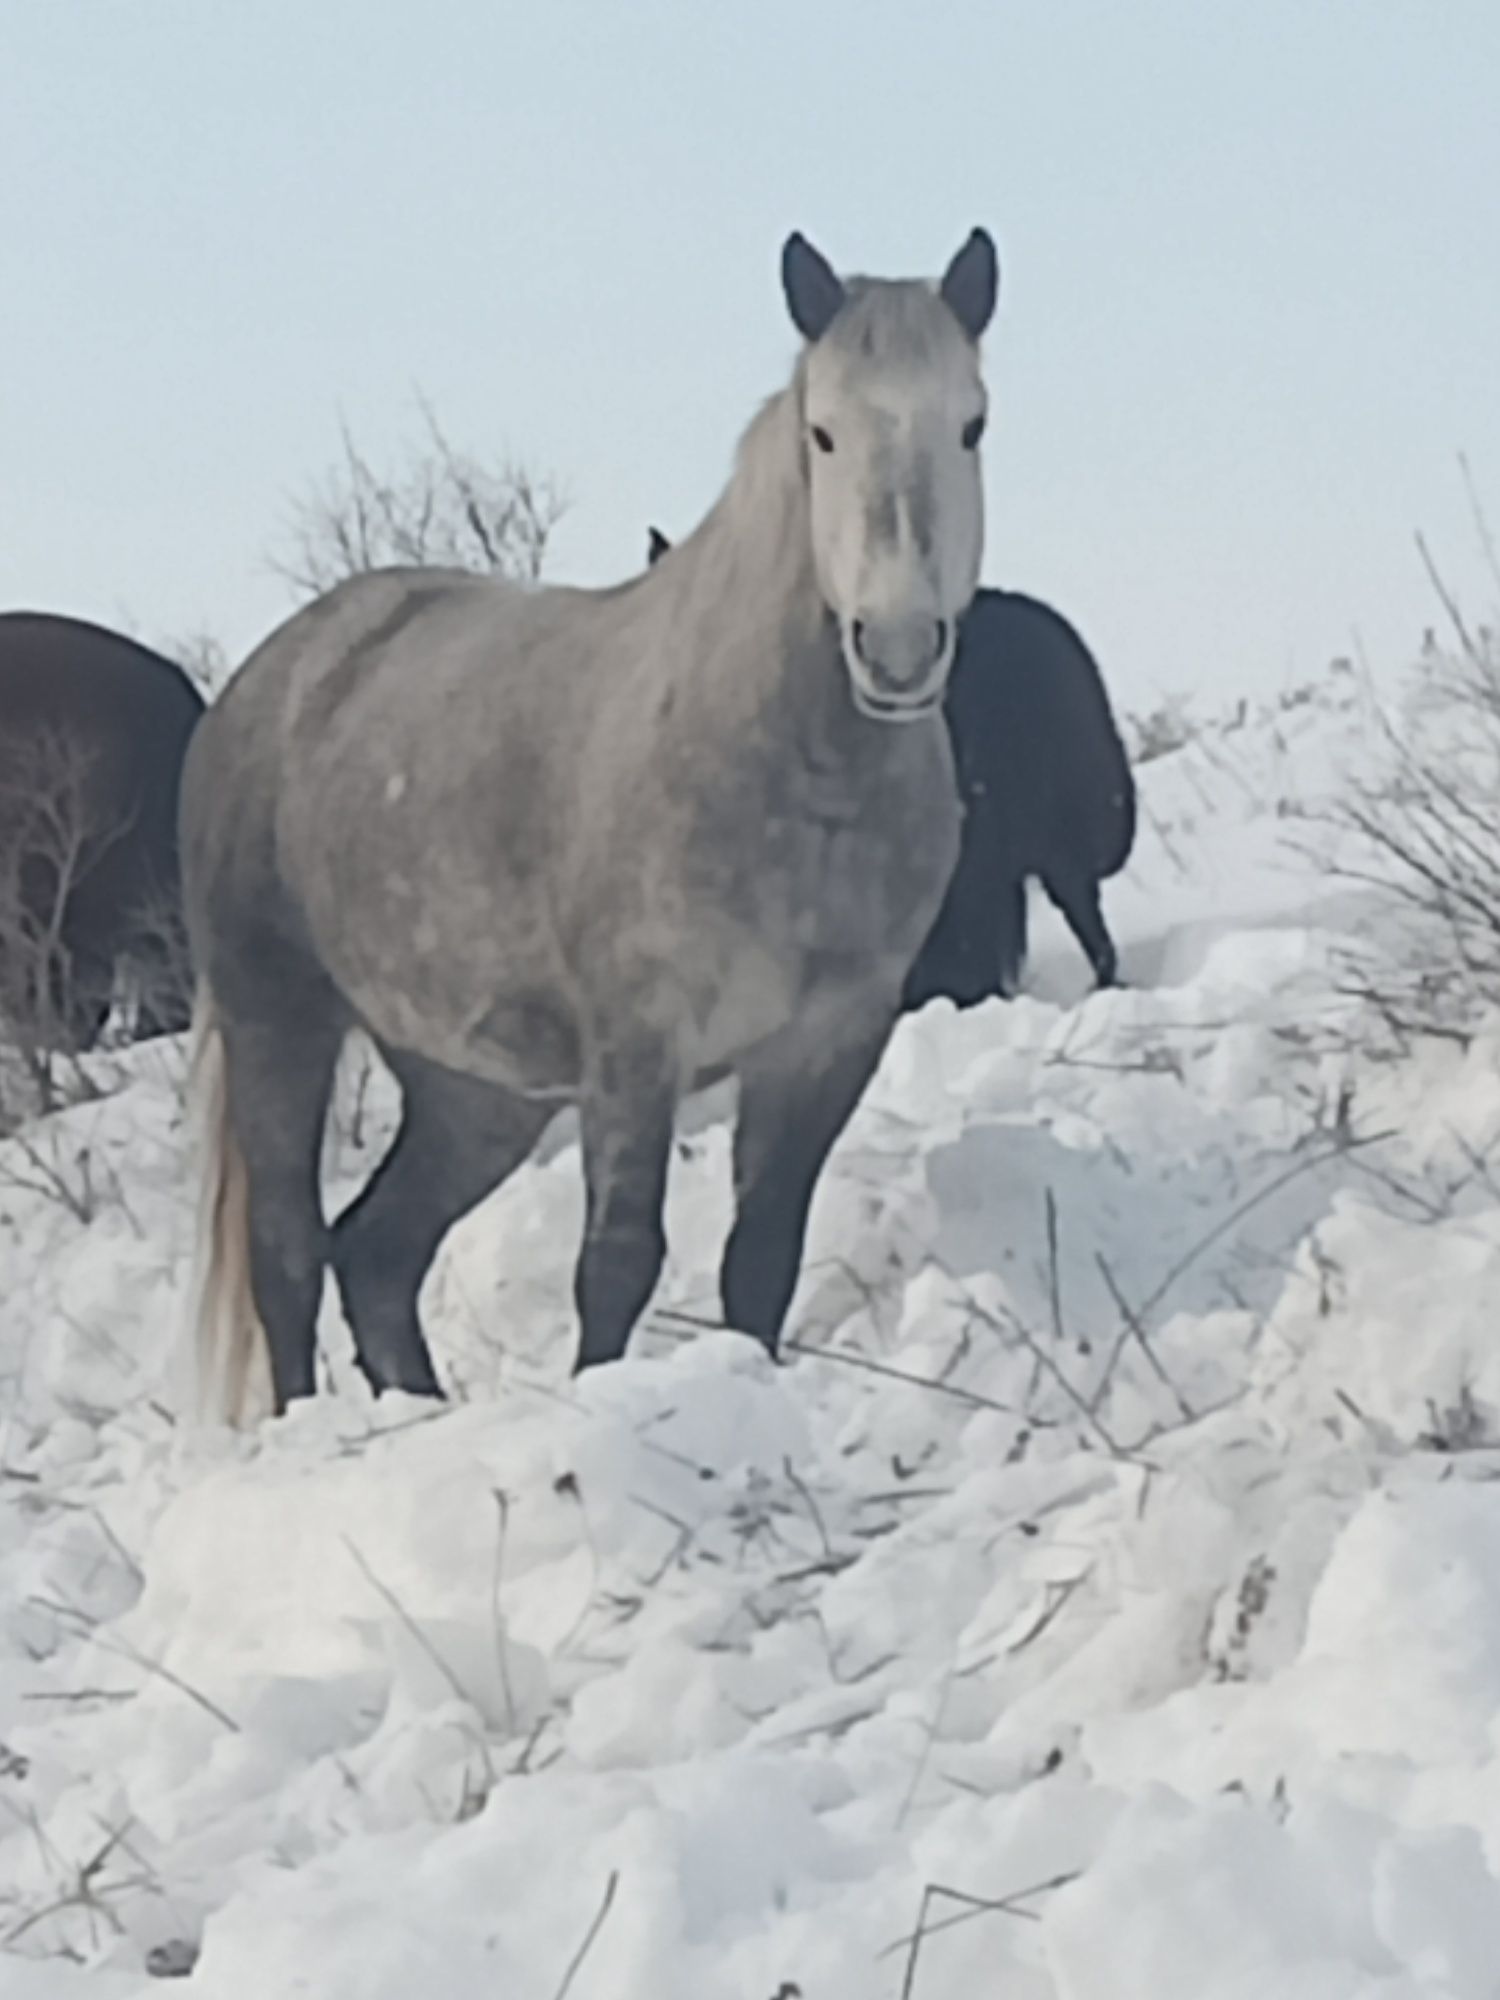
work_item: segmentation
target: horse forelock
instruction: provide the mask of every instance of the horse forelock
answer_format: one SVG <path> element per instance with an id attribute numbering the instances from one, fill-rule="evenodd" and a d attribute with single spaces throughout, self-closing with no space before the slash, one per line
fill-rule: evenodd
<path id="1" fill-rule="evenodd" d="M 846 281 L 846 303 L 829 327 L 822 346 L 859 363 L 894 369 L 929 369 L 962 354 L 968 343 L 956 319 L 932 286 L 922 281 L 853 277 Z"/>

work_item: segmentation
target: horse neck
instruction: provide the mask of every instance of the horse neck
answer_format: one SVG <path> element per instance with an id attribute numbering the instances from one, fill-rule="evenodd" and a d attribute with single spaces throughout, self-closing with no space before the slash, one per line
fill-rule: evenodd
<path id="1" fill-rule="evenodd" d="M 687 614 L 704 630 L 705 642 L 687 668 L 717 701 L 738 711 L 782 714 L 813 747 L 824 750 L 852 717 L 835 628 L 819 591 L 812 549 L 810 501 L 802 455 L 800 391 L 796 383 L 764 405 L 745 434 L 731 481 L 703 524 L 681 547 Z"/>

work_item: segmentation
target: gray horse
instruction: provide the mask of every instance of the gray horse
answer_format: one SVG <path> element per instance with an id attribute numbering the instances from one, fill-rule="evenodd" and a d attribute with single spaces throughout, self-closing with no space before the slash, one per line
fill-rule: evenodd
<path id="1" fill-rule="evenodd" d="M 374 1388 L 440 1393 L 417 1315 L 418 1290 L 448 1228 L 525 1160 L 559 1106 L 578 1106 L 587 1201 L 575 1286 L 582 1367 L 620 1357 L 664 1261 L 663 1204 L 676 1105 L 692 1090 L 733 1072 L 740 1082 L 734 1157 L 736 1216 L 720 1272 L 725 1322 L 775 1349 L 800 1266 L 808 1209 L 820 1169 L 877 1064 L 900 1010 L 902 980 L 938 909 L 958 851 L 958 803 L 941 705 L 959 618 L 975 592 L 982 550 L 980 339 L 994 310 L 999 274 L 992 240 L 976 229 L 938 283 L 841 278 L 800 234 L 783 247 L 782 288 L 804 345 L 792 381 L 748 426 L 729 486 L 698 529 L 651 570 L 613 589 L 522 589 L 462 573 L 408 568 L 345 582 L 283 625 L 246 662 L 197 732 L 185 775 L 182 826 L 187 917 L 200 981 L 194 1028 L 209 1131 L 197 1329 L 200 1366 L 219 1414 L 243 1416 L 251 1387 L 277 1409 L 315 1389 L 315 1327 L 326 1265 L 335 1271 L 361 1368 Z M 317 1181 L 320 1143 L 339 1049 L 354 1025 L 371 1034 L 403 1090 L 399 1134 L 363 1193 L 326 1229 Z"/>

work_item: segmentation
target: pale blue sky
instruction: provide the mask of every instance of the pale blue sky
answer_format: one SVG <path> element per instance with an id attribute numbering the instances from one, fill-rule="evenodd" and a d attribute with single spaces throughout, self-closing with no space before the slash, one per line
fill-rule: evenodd
<path id="1" fill-rule="evenodd" d="M 286 607 L 265 559 L 288 498 L 334 456 L 340 412 L 376 453 L 408 433 L 418 384 L 461 443 L 516 453 L 565 482 L 575 506 L 556 543 L 554 575 L 604 582 L 639 565 L 649 520 L 679 534 L 712 502 L 755 401 L 784 379 L 794 347 L 775 281 L 781 237 L 800 226 L 843 268 L 934 273 L 976 221 L 1001 244 L 1003 305 L 990 340 L 987 578 L 1047 595 L 1081 624 L 1125 703 L 1180 688 L 1212 701 L 1274 687 L 1362 640 L 1377 665 L 1399 662 L 1436 617 L 1410 539 L 1424 526 L 1476 613 L 1490 609 L 1454 457 L 1466 449 L 1500 520 L 1500 0 L 531 0 L 0 0 L 0 602 L 72 610 L 164 635 L 206 625 L 243 651 Z"/>

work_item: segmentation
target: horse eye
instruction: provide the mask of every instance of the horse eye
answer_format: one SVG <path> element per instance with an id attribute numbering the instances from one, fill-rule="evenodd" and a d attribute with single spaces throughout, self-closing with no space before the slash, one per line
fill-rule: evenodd
<path id="1" fill-rule="evenodd" d="M 825 454 L 831 454 L 834 448 L 834 443 L 831 435 L 824 427 L 817 425 L 811 425 L 811 434 L 814 442 L 819 450 Z"/>
<path id="2" fill-rule="evenodd" d="M 964 427 L 962 433 L 962 442 L 965 449 L 971 451 L 977 448 L 984 434 L 987 419 L 982 414 L 970 420 Z"/>

